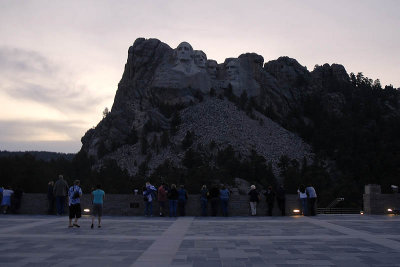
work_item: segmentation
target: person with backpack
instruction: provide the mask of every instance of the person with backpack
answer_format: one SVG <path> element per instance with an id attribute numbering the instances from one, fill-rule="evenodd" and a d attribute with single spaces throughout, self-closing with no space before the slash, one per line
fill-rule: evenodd
<path id="1" fill-rule="evenodd" d="M 209 195 L 209 192 L 206 185 L 203 185 L 200 192 L 200 197 L 202 213 L 202 216 L 207 216 L 207 207 Z"/>
<path id="2" fill-rule="evenodd" d="M 220 198 L 222 211 L 222 215 L 226 217 L 228 216 L 228 203 L 230 195 L 230 194 L 229 190 L 224 186 L 226 185 L 221 185 L 220 194 Z"/>
<path id="3" fill-rule="evenodd" d="M 186 215 L 185 210 L 186 203 L 188 199 L 188 195 L 186 190 L 184 189 L 184 185 L 180 185 L 180 188 L 178 192 L 178 204 L 179 214 L 180 216 L 184 216 Z"/>
<path id="4" fill-rule="evenodd" d="M 149 183 L 151 182 L 146 182 L 145 191 L 144 189 L 143 193 L 145 204 L 145 216 L 153 216 L 153 200 L 155 200 L 155 193 L 157 190 L 154 186 Z"/>
<path id="5" fill-rule="evenodd" d="M 211 215 L 215 217 L 216 216 L 217 216 L 218 211 L 218 207 L 220 199 L 220 190 L 219 190 L 217 185 L 215 183 L 210 190 L 211 208 Z"/>
<path id="6" fill-rule="evenodd" d="M 170 189 L 168 190 L 168 194 L 167 194 L 169 202 L 169 216 L 172 217 L 176 217 L 177 215 L 177 210 L 178 196 L 178 192 L 175 184 L 172 184 Z"/>
<path id="7" fill-rule="evenodd" d="M 68 191 L 69 209 L 69 228 L 75 227 L 79 228 L 80 227 L 78 224 L 78 220 L 81 216 L 81 213 L 80 198 L 82 195 L 82 190 L 80 187 L 80 181 L 75 179 L 74 184 L 74 185 L 70 187 Z M 73 225 L 72 222 L 73 218 L 74 219 L 75 219 Z"/>

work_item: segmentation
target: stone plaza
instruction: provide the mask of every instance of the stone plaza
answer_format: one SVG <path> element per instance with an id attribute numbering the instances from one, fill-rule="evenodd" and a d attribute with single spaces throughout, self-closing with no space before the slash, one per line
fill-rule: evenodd
<path id="1" fill-rule="evenodd" d="M 0 266 L 188 266 L 369 266 L 400 266 L 400 217 L 391 215 L 320 215 L 313 217 L 292 216 L 282 217 L 180 217 L 176 218 L 127 216 L 104 216 L 102 224 L 102 228 L 98 228 L 96 221 L 94 229 L 90 229 L 91 221 L 86 214 L 79 222 L 81 228 L 68 228 L 67 216 L 25 215 L 2 215 L 0 219 Z"/>

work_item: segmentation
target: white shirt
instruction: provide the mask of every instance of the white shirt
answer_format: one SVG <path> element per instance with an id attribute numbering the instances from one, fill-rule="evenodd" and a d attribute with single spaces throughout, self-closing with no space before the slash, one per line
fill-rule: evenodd
<path id="1" fill-rule="evenodd" d="M 307 197 L 306 191 L 303 193 L 298 190 L 297 191 L 299 195 L 300 199 L 304 198 L 308 198 Z"/>

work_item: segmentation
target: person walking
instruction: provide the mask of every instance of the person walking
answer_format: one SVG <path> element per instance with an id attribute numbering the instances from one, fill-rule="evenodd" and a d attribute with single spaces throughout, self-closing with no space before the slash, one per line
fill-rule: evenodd
<path id="1" fill-rule="evenodd" d="M 103 209 L 103 204 L 105 197 L 105 193 L 102 189 L 101 191 L 101 185 L 99 184 L 97 185 L 96 186 L 96 190 L 92 191 L 92 204 L 93 202 L 92 211 L 92 220 L 91 229 L 95 228 L 94 227 L 94 221 L 96 215 L 98 218 L 98 228 L 101 228 L 101 220 Z"/>
<path id="2" fill-rule="evenodd" d="M 266 199 L 267 209 L 267 214 L 268 216 L 272 216 L 273 206 L 274 206 L 275 194 L 272 188 L 272 186 L 268 186 L 267 190 L 264 194 L 264 195 Z"/>
<path id="3" fill-rule="evenodd" d="M 48 184 L 47 198 L 48 202 L 48 214 L 53 214 L 54 210 L 54 204 L 55 200 L 54 193 L 54 181 L 49 181 Z"/>
<path id="4" fill-rule="evenodd" d="M 65 199 L 69 190 L 67 182 L 64 180 L 63 175 L 59 175 L 59 178 L 54 185 L 53 191 L 56 201 L 57 214 L 59 215 L 63 215 L 64 213 Z"/>
<path id="5" fill-rule="evenodd" d="M 251 211 L 251 216 L 256 216 L 256 210 L 257 204 L 259 201 L 259 194 L 257 190 L 255 185 L 251 185 L 251 189 L 248 194 L 249 195 L 249 199 Z"/>
<path id="6" fill-rule="evenodd" d="M 307 194 L 305 188 L 305 187 L 302 183 L 299 187 L 299 189 L 297 191 L 300 201 L 302 206 L 303 216 L 307 216 L 308 215 L 307 202 Z"/>
<path id="7" fill-rule="evenodd" d="M 309 213 L 311 216 L 315 216 L 316 214 L 316 206 L 317 196 L 316 191 L 312 185 L 310 184 L 308 184 L 307 188 L 306 186 L 306 191 L 308 198 L 309 209 Z"/>
<path id="8" fill-rule="evenodd" d="M 2 199 L 1 205 L 3 214 L 7 214 L 10 210 L 11 204 L 11 197 L 14 193 L 14 192 L 11 187 L 12 186 L 7 186 L 6 189 L 2 188 L 0 188 L 0 193 L 2 193 L 3 194 Z"/>
<path id="9" fill-rule="evenodd" d="M 165 185 L 164 181 L 158 189 L 158 194 L 157 194 L 159 206 L 159 213 L 160 217 L 161 217 L 165 216 L 166 210 L 165 212 L 166 207 L 167 197 L 167 192 L 166 183 Z"/>
<path id="10" fill-rule="evenodd" d="M 229 190 L 224 186 L 226 185 L 221 185 L 220 196 L 221 205 L 222 209 L 222 215 L 226 217 L 228 216 L 228 203 L 230 195 L 230 194 Z"/>
<path id="11" fill-rule="evenodd" d="M 202 216 L 207 216 L 207 204 L 209 196 L 209 192 L 206 185 L 203 185 L 200 192 L 200 198 L 201 204 Z"/>
<path id="12" fill-rule="evenodd" d="M 220 201 L 220 191 L 217 186 L 218 185 L 213 185 L 210 191 L 211 205 L 211 213 L 213 217 L 217 216 L 218 210 L 218 205 Z"/>
<path id="13" fill-rule="evenodd" d="M 178 204 L 179 214 L 180 216 L 184 216 L 186 215 L 185 208 L 188 198 L 188 196 L 187 192 L 184 188 L 184 185 L 180 185 L 180 188 L 178 192 Z"/>
<path id="14" fill-rule="evenodd" d="M 278 206 L 279 210 L 280 209 L 282 217 L 283 216 L 285 216 L 285 208 L 286 210 L 285 204 L 286 200 L 285 195 L 285 190 L 283 186 L 284 185 L 280 185 L 277 190 L 276 195 Z"/>
<path id="15" fill-rule="evenodd" d="M 172 217 L 176 217 L 177 215 L 177 210 L 178 196 L 178 192 L 175 184 L 172 184 L 170 190 L 169 190 L 167 195 L 169 200 L 169 216 Z"/>
<path id="16" fill-rule="evenodd" d="M 69 228 L 75 227 L 79 228 L 80 227 L 78 224 L 78 220 L 81 216 L 81 212 L 80 199 L 82 195 L 82 191 L 80 187 L 80 181 L 75 179 L 74 184 L 74 185 L 70 187 L 68 191 L 69 209 Z M 72 223 L 73 218 L 74 219 L 74 223 L 72 225 Z"/>
<path id="17" fill-rule="evenodd" d="M 145 202 L 145 216 L 153 216 L 153 200 L 155 200 L 155 193 L 157 190 L 154 186 L 149 183 L 151 182 L 146 182 L 145 191 L 144 189 L 143 194 Z"/>

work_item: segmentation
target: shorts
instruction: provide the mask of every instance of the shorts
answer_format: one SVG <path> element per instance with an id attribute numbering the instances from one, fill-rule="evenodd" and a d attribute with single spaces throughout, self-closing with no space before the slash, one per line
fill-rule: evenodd
<path id="1" fill-rule="evenodd" d="M 73 204 L 69 206 L 69 218 L 71 219 L 76 218 L 80 218 L 81 216 L 81 208 L 80 203 L 76 204 Z"/>
<path id="2" fill-rule="evenodd" d="M 97 216 L 101 217 L 102 216 L 103 204 L 93 204 L 92 210 L 92 214 L 93 216 Z"/>

